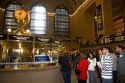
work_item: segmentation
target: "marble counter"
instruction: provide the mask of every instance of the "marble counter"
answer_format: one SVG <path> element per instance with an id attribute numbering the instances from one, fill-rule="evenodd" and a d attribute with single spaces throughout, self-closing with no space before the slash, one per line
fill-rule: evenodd
<path id="1" fill-rule="evenodd" d="M 6 68 L 0 69 L 0 82 L 3 83 L 63 83 L 62 76 L 60 70 L 60 66 L 58 65 L 45 65 L 47 66 L 40 65 L 42 66 L 32 67 L 27 67 L 29 68 L 25 67 L 15 69 L 11 68 Z"/>

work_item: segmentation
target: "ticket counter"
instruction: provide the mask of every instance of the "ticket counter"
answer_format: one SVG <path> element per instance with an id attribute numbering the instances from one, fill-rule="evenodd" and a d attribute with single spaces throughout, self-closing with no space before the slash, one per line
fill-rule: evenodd
<path id="1" fill-rule="evenodd" d="M 23 69 L 15 69 L 17 70 L 9 69 L 0 69 L 0 79 L 1 83 L 63 83 L 63 81 L 60 70 L 60 66 L 55 65 L 51 66 L 53 65 L 50 66 L 38 67 L 26 69 L 25 68 Z"/>
<path id="2" fill-rule="evenodd" d="M 62 79 L 60 71 L 60 67 L 57 62 L 58 62 L 59 51 L 61 47 L 62 46 L 58 43 L 54 43 L 54 39 L 48 38 L 44 38 L 39 36 L 29 35 L 24 35 L 6 34 L 0 34 L 0 54 L 1 52 L 0 59 L 0 79 L 1 83 L 62 83 Z M 46 57 L 43 58 L 43 56 L 48 56 L 49 59 L 46 60 Z"/>

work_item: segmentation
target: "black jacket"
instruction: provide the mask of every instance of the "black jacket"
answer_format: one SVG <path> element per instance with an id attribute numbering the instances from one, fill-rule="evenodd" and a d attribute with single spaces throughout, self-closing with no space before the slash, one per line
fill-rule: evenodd
<path id="1" fill-rule="evenodd" d="M 60 56 L 58 59 L 58 61 L 61 66 L 61 71 L 71 71 L 71 59 L 67 56 L 69 55 L 62 55 L 64 56 Z"/>

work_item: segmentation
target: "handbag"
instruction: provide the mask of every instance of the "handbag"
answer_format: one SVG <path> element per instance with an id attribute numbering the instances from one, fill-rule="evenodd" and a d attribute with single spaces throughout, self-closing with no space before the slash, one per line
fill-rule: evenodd
<path id="1" fill-rule="evenodd" d="M 80 70 L 76 68 L 75 70 L 74 70 L 76 75 L 78 75 L 82 72 Z"/>

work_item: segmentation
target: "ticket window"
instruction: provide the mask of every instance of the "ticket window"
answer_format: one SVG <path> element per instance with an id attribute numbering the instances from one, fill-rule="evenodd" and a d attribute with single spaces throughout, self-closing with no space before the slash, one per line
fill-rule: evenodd
<path id="1" fill-rule="evenodd" d="M 35 48 L 34 55 L 46 55 L 50 56 L 49 51 L 51 50 L 51 46 L 49 44 L 39 43 L 35 43 Z"/>
<path id="2" fill-rule="evenodd" d="M 32 62 L 33 60 L 33 43 L 31 42 L 23 42 L 9 41 L 7 44 L 7 57 L 5 58 L 9 58 L 6 60 L 9 62 Z"/>
<path id="3" fill-rule="evenodd" d="M 58 48 L 58 46 L 56 45 L 48 44 L 40 43 L 36 43 L 35 46 L 35 50 L 34 55 L 39 55 L 44 56 L 45 55 L 49 56 L 52 61 L 56 61 L 58 58 L 59 53 Z"/>

